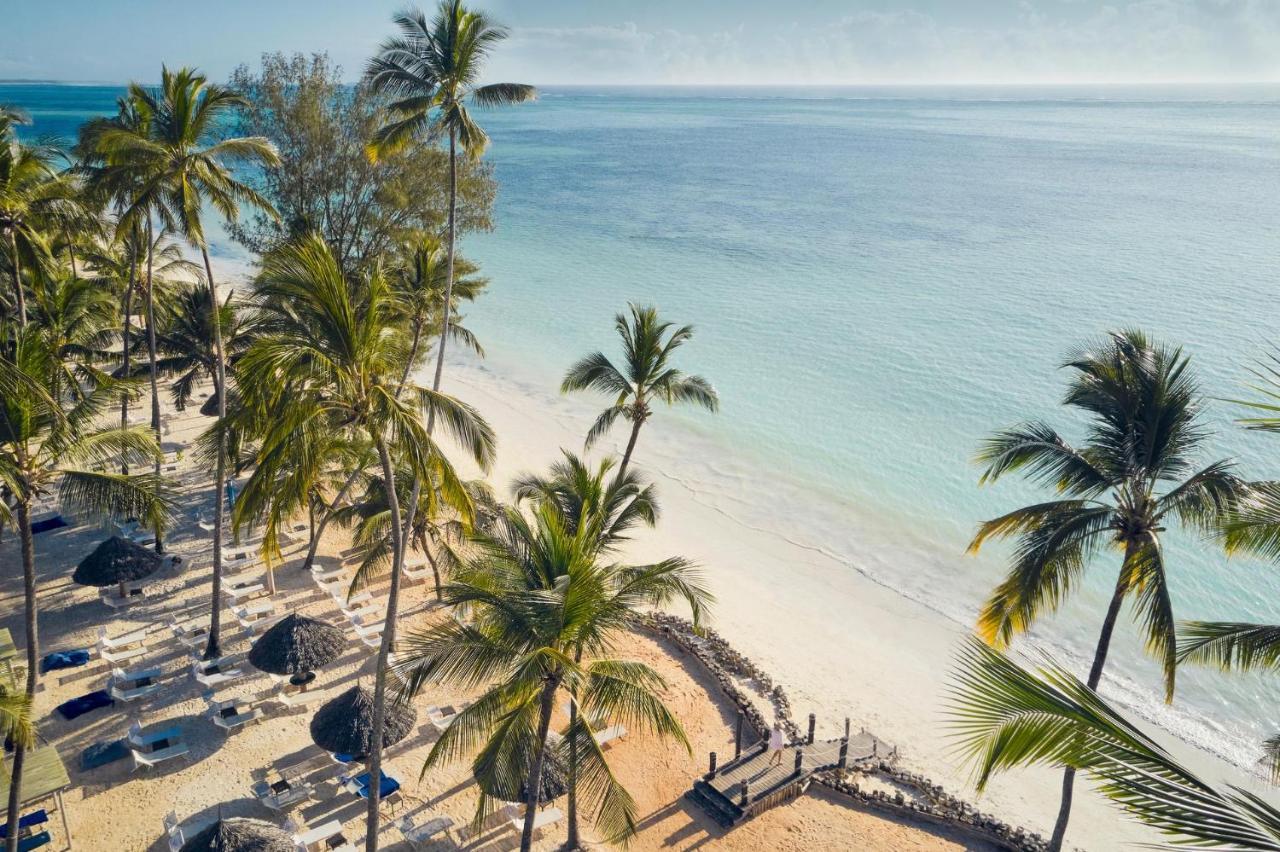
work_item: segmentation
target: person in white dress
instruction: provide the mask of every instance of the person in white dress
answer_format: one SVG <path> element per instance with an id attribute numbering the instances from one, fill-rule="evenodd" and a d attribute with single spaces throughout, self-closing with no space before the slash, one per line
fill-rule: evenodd
<path id="1" fill-rule="evenodd" d="M 769 736 L 768 746 L 771 756 L 769 763 L 770 766 L 781 764 L 782 756 L 782 752 L 785 743 L 781 722 L 775 721 Z"/>

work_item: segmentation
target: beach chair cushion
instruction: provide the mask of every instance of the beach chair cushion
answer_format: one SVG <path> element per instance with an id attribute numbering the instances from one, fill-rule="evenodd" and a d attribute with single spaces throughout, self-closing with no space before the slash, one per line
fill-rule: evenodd
<path id="1" fill-rule="evenodd" d="M 113 741 L 96 743 L 83 750 L 80 762 L 82 770 L 93 769 L 129 757 L 129 751 L 124 739 L 118 739 Z"/>
<path id="2" fill-rule="evenodd" d="M 115 703 L 113 699 L 106 690 L 99 690 L 74 698 L 59 705 L 55 709 L 64 719 L 71 720 L 99 708 L 111 706 Z"/>
<path id="3" fill-rule="evenodd" d="M 46 831 L 29 837 L 20 839 L 17 846 L 18 852 L 27 852 L 51 844 L 51 835 Z"/>
<path id="4" fill-rule="evenodd" d="M 380 769 L 380 798 L 388 797 L 400 789 L 400 784 L 397 780 L 386 775 Z M 369 798 L 370 778 L 367 771 L 350 780 L 355 787 L 357 795 L 363 798 Z"/>
<path id="5" fill-rule="evenodd" d="M 85 665 L 90 661 L 90 651 L 86 649 L 53 652 L 46 655 L 41 661 L 40 670 L 42 674 L 52 671 L 77 667 Z"/>
<path id="6" fill-rule="evenodd" d="M 35 825 L 39 825 L 48 822 L 48 813 L 43 809 L 41 809 L 21 816 L 19 820 L 18 827 L 20 831 Z M 6 822 L 0 825 L 0 839 L 4 839 L 8 837 L 8 827 Z"/>

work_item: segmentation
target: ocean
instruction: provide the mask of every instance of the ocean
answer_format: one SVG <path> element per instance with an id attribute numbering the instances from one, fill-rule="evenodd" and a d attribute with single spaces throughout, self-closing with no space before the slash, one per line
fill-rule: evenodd
<path id="1" fill-rule="evenodd" d="M 1251 366 L 1279 345 L 1274 319 L 1280 312 L 1280 87 L 1245 87 L 869 89 L 549 89 L 536 104 L 480 113 L 500 187 L 494 232 L 467 236 L 462 247 L 492 280 L 490 293 L 467 310 L 466 321 L 488 350 L 487 366 L 532 388 L 552 392 L 572 360 L 595 349 L 617 353 L 612 317 L 630 301 L 655 304 L 668 319 L 697 326 L 677 363 L 714 381 L 723 401 L 720 414 L 661 410 L 642 433 L 636 461 L 657 465 L 704 501 L 746 523 L 815 549 L 965 625 L 1004 572 L 1007 549 L 964 556 L 977 522 L 1044 495 L 1013 479 L 982 489 L 971 457 L 985 433 L 1037 417 L 1079 437 L 1083 424 L 1061 407 L 1067 353 L 1112 328 L 1139 327 L 1186 349 L 1202 382 L 1213 433 L 1203 460 L 1234 457 L 1248 478 L 1280 477 L 1280 437 L 1240 429 Z M 1270 727 L 1280 680 L 1182 669 L 1174 705 L 1161 704 L 1159 669 L 1143 656 L 1138 631 L 1122 623 L 1103 689 L 1131 710 L 1242 766 L 1252 766 Z M 1223 554 L 1211 544 L 1172 530 L 1167 538 L 1170 581 L 1178 617 L 1280 622 L 1280 568 Z M 1029 642 L 1083 673 L 1118 566 L 1118 555 L 1103 553 L 1074 601 L 1036 627 Z M 85 117 L 112 111 L 119 87 L 0 84 L 0 101 L 26 107 L 36 121 L 29 135 L 70 136 Z M 222 239 L 215 255 L 244 264 L 244 251 Z"/>

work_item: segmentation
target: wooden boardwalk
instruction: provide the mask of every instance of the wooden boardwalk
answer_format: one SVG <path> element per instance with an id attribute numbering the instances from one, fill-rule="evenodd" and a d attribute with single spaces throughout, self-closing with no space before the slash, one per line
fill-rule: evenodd
<path id="1" fill-rule="evenodd" d="M 813 773 L 839 766 L 842 739 L 785 746 L 778 763 L 761 742 L 744 751 L 740 757 L 717 769 L 714 775 L 700 779 L 687 795 L 726 828 L 802 793 Z M 890 746 L 870 733 L 863 732 L 849 736 L 846 765 L 851 766 L 857 763 L 889 757 L 892 751 Z M 797 755 L 801 764 L 797 772 Z"/>

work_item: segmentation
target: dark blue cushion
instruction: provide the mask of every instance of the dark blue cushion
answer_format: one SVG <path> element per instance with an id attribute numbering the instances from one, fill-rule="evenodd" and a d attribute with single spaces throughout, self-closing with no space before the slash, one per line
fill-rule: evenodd
<path id="1" fill-rule="evenodd" d="M 20 839 L 18 843 L 18 852 L 27 852 L 42 847 L 51 843 L 51 835 L 46 831 L 26 838 Z"/>
<path id="2" fill-rule="evenodd" d="M 34 825 L 42 824 L 48 821 L 48 816 L 44 808 L 31 813 L 21 816 L 18 824 L 19 830 L 24 829 Z M 7 821 L 0 825 L 0 839 L 7 838 L 8 834 Z"/>
<path id="3" fill-rule="evenodd" d="M 43 658 L 40 669 L 42 674 L 50 671 L 77 667 L 87 664 L 90 659 L 90 651 L 82 649 L 54 652 L 50 653 Z"/>
<path id="4" fill-rule="evenodd" d="M 99 708 L 113 705 L 114 701 L 106 691 L 99 690 L 70 700 L 57 706 L 56 711 L 65 719 L 71 720 Z"/>

